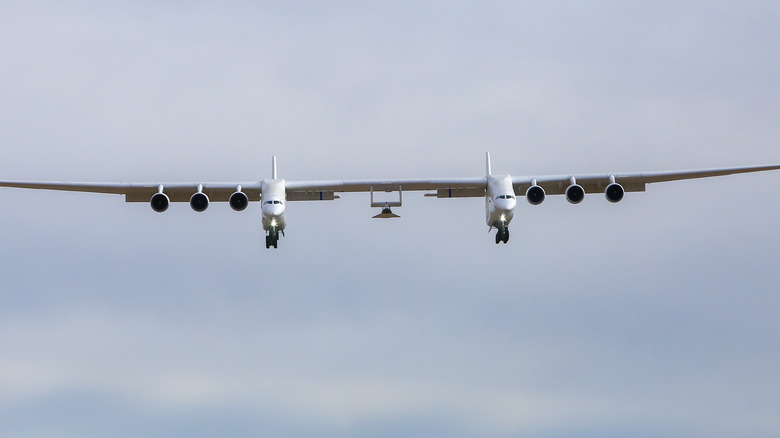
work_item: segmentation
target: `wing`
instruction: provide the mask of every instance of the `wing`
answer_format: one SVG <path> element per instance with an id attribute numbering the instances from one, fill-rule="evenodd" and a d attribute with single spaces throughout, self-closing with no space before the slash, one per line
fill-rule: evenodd
<path id="1" fill-rule="evenodd" d="M 241 183 L 86 183 L 50 182 L 0 181 L 0 187 L 8 187 L 50 190 L 116 194 L 125 195 L 126 202 L 148 202 L 154 194 L 158 192 L 158 188 L 162 184 L 164 192 L 169 198 L 171 202 L 189 202 L 191 196 L 198 191 L 198 186 L 202 186 L 202 190 L 212 202 L 227 202 L 230 196 L 240 185 L 242 191 L 247 194 L 250 200 L 260 200 L 261 184 L 257 182 Z"/>
<path id="2" fill-rule="evenodd" d="M 441 198 L 458 197 L 484 197 L 487 184 L 486 176 L 469 178 L 370 180 L 300 181 L 286 181 L 288 200 L 320 200 L 335 199 L 335 193 L 346 192 L 397 191 L 436 191 L 427 195 Z M 171 202 L 188 202 L 199 186 L 212 202 L 227 202 L 231 194 L 240 188 L 253 201 L 260 199 L 262 191 L 260 182 L 237 183 L 233 182 L 211 183 L 89 183 L 0 181 L 0 187 L 4 187 L 115 194 L 125 195 L 126 202 L 148 202 L 161 185 Z M 587 175 L 571 175 L 528 177 L 513 177 L 512 181 L 515 192 L 522 196 L 534 180 L 549 194 L 564 194 L 573 177 L 586 193 L 604 192 L 612 177 L 628 191 L 644 191 L 646 184 L 651 183 L 718 176 L 780 169 L 780 165 L 740 167 L 685 171 Z"/>
<path id="3" fill-rule="evenodd" d="M 571 183 L 571 177 L 575 178 L 577 184 L 581 185 L 586 193 L 602 193 L 610 183 L 612 177 L 628 192 L 634 192 L 645 191 L 646 184 L 652 183 L 711 177 L 774 170 L 780 169 L 780 165 L 770 165 L 766 166 L 756 166 L 676 171 L 614 174 L 545 176 L 535 177 L 513 177 L 513 186 L 517 195 L 524 195 L 534 179 L 544 189 L 547 194 L 564 194 Z"/>
<path id="4" fill-rule="evenodd" d="M 286 181 L 287 200 L 327 200 L 336 198 L 334 193 L 349 192 L 415 191 L 437 191 L 430 196 L 443 197 L 481 197 L 485 196 L 487 181 L 485 177 L 475 177 L 471 178 L 431 179 L 366 180 L 328 181 Z"/>

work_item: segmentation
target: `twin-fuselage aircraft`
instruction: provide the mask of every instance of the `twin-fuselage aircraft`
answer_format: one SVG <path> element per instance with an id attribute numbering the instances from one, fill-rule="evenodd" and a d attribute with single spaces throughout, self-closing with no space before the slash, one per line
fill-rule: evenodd
<path id="1" fill-rule="evenodd" d="M 780 165 L 775 165 L 661 172 L 589 175 L 535 176 L 512 177 L 506 174 L 492 175 L 489 152 L 486 156 L 486 175 L 482 177 L 439 179 L 346 180 L 314 181 L 287 181 L 277 177 L 276 156 L 272 160 L 271 178 L 257 182 L 235 183 L 87 183 L 0 181 L 0 187 L 7 187 L 116 194 L 124 194 L 126 202 L 149 202 L 155 212 L 165 212 L 172 202 L 188 202 L 194 211 L 201 212 L 206 210 L 211 202 L 228 202 L 234 211 L 243 211 L 251 201 L 261 202 L 263 228 L 266 232 L 266 248 L 277 248 L 279 239 L 283 235 L 287 224 L 286 215 L 287 202 L 329 200 L 339 199 L 337 193 L 350 192 L 370 192 L 371 206 L 383 208 L 376 218 L 398 218 L 390 209 L 401 205 L 403 191 L 429 191 L 425 196 L 445 198 L 484 197 L 486 221 L 489 230 L 496 229 L 495 243 L 507 243 L 509 239 L 509 225 L 513 218 L 518 196 L 524 196 L 531 205 L 540 205 L 548 195 L 564 195 L 568 203 L 579 204 L 588 193 L 603 193 L 609 202 L 616 203 L 622 200 L 626 192 L 644 191 L 647 184 L 651 183 L 774 170 L 780 169 Z M 398 201 L 374 202 L 374 192 L 398 192 Z"/>

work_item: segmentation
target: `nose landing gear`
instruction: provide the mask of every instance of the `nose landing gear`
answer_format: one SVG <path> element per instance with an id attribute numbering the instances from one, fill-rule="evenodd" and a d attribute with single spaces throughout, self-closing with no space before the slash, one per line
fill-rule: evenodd
<path id="1" fill-rule="evenodd" d="M 279 233 L 275 228 L 271 228 L 266 236 L 266 249 L 269 249 L 272 245 L 275 249 L 278 247 Z"/>
<path id="2" fill-rule="evenodd" d="M 496 234 L 495 243 L 498 244 L 502 241 L 505 245 L 508 242 L 509 238 L 509 231 L 508 227 L 504 226 L 498 228 L 498 230 Z"/>

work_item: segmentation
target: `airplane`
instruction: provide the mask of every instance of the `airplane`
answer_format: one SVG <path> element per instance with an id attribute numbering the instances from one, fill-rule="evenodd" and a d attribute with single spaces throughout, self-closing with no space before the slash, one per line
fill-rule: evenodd
<path id="1" fill-rule="evenodd" d="M 518 196 L 524 196 L 531 205 L 540 205 L 548 195 L 563 195 L 570 204 L 579 204 L 588 193 L 603 193 L 609 202 L 616 203 L 622 200 L 626 192 L 645 192 L 646 184 L 780 169 L 780 165 L 773 165 L 659 172 L 513 177 L 507 174 L 494 175 L 491 170 L 490 154 L 486 152 L 486 175 L 482 177 L 439 179 L 343 180 L 317 181 L 287 181 L 277 176 L 276 156 L 272 157 L 271 178 L 255 182 L 191 183 L 100 183 L 0 181 L 0 187 L 120 194 L 124 195 L 126 202 L 148 202 L 154 211 L 161 213 L 167 210 L 171 202 L 188 202 L 194 211 L 201 212 L 206 210 L 211 202 L 227 202 L 234 211 L 244 211 L 251 201 L 261 201 L 262 227 L 266 232 L 266 249 L 278 247 L 279 237 L 283 236 L 287 225 L 286 208 L 288 201 L 313 201 L 339 199 L 338 192 L 369 192 L 372 206 L 383 208 L 374 218 L 397 218 L 390 208 L 402 206 L 402 191 L 429 191 L 425 196 L 440 198 L 484 197 L 486 221 L 489 232 L 496 228 L 495 243 L 509 242 L 509 225 L 513 218 Z M 398 193 L 398 201 L 374 201 L 374 192 Z"/>

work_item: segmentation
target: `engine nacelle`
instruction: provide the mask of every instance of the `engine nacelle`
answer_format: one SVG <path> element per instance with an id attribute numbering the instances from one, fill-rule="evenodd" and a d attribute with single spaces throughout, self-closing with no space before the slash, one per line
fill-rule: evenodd
<path id="1" fill-rule="evenodd" d="M 544 190 L 541 186 L 537 185 L 531 185 L 526 192 L 526 198 L 531 205 L 539 205 L 545 200 L 546 194 Z"/>
<path id="2" fill-rule="evenodd" d="M 229 203 L 231 207 L 234 211 L 242 211 L 247 208 L 249 203 L 249 199 L 247 195 L 241 191 L 237 191 L 232 194 L 229 199 Z"/>
<path id="3" fill-rule="evenodd" d="M 193 210 L 197 212 L 202 212 L 207 209 L 209 204 L 209 200 L 206 194 L 202 192 L 194 193 L 190 199 L 190 205 Z"/>
<path id="4" fill-rule="evenodd" d="M 572 204 L 579 204 L 584 199 L 585 193 L 584 188 L 577 184 L 572 184 L 567 188 L 565 193 L 567 201 Z"/>
<path id="5" fill-rule="evenodd" d="M 165 211 L 169 208 L 170 200 L 166 194 L 160 192 L 153 195 L 150 200 L 150 204 L 153 210 L 160 213 Z"/>
<path id="6" fill-rule="evenodd" d="M 615 183 L 611 183 L 606 187 L 605 194 L 606 199 L 610 202 L 616 203 L 622 200 L 624 196 L 625 192 L 624 188 L 619 184 Z"/>

